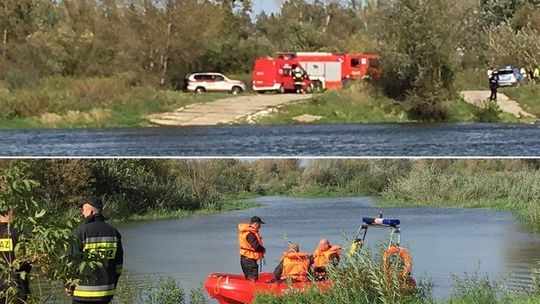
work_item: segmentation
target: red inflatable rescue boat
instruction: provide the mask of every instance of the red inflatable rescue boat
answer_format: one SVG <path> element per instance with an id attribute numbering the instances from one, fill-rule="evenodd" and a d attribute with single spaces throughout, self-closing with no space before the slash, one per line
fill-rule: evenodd
<path id="1" fill-rule="evenodd" d="M 330 281 L 304 282 L 295 282 L 291 283 L 285 282 L 270 282 L 274 277 L 273 273 L 260 273 L 259 278 L 257 282 L 245 280 L 244 275 L 229 274 L 221 273 L 212 273 L 207 279 L 204 286 L 211 298 L 215 299 L 221 304 L 244 304 L 251 303 L 254 299 L 256 293 L 271 293 L 277 295 L 284 294 L 292 290 L 307 290 L 316 285 L 323 290 L 329 289 L 330 285 Z"/>

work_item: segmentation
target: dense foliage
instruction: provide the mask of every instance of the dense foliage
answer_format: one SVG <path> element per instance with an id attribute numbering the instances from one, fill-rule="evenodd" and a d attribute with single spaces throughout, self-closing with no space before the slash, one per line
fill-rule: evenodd
<path id="1" fill-rule="evenodd" d="M 486 69 L 491 65 L 537 66 L 540 62 L 540 15 L 539 2 L 531 0 L 436 1 L 414 0 L 325 1 L 285 0 L 276 14 L 254 14 L 250 0 L 199 1 L 195 0 L 62 0 L 4 0 L 0 11 L 0 77 L 8 90 L 34 85 L 38 79 L 55 75 L 104 77 L 129 73 L 129 87 L 150 84 L 166 88 L 178 88 L 187 73 L 199 70 L 210 70 L 236 74 L 249 73 L 255 58 L 272 54 L 277 51 L 309 51 L 374 52 L 383 55 L 384 74 L 378 84 L 388 96 L 406 101 L 410 116 L 416 119 L 441 120 L 447 117 L 447 109 L 443 102 L 453 94 L 453 82 L 457 71 L 466 68 Z"/>
<path id="2" fill-rule="evenodd" d="M 31 192 L 39 200 L 42 207 L 67 215 L 74 209 L 78 198 L 88 195 L 98 195 L 107 202 L 105 211 L 109 217 L 120 220 L 141 216 L 182 210 L 186 211 L 205 210 L 229 210 L 228 206 L 239 198 L 261 195 L 326 196 L 331 195 L 344 196 L 381 195 L 385 204 L 430 204 L 447 206 L 492 207 L 516 211 L 521 218 L 536 225 L 540 224 L 540 212 L 535 201 L 539 197 L 540 163 L 536 160 L 418 160 L 396 159 L 364 160 L 344 160 L 326 159 L 303 161 L 296 159 L 262 159 L 251 162 L 229 159 L 189 160 L 105 159 L 100 160 L 84 159 L 79 160 L 53 159 L 49 160 L 0 160 L 0 172 L 9 172 L 14 166 L 21 169 L 28 178 L 39 182 L 40 187 L 32 187 Z"/>

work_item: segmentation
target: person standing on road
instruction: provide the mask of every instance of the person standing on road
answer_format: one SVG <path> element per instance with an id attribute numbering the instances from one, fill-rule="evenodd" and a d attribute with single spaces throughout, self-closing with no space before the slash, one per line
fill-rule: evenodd
<path id="1" fill-rule="evenodd" d="M 297 93 L 299 94 L 303 92 L 303 87 L 302 89 L 304 74 L 299 66 L 296 66 L 296 67 L 293 72 L 294 83 L 296 92 Z"/>
<path id="2" fill-rule="evenodd" d="M 244 223 L 240 223 L 238 226 L 239 235 L 238 236 L 240 259 L 240 264 L 246 280 L 257 281 L 258 279 L 258 272 L 259 268 L 258 261 L 263 259 L 266 249 L 264 248 L 262 238 L 258 232 L 264 223 L 261 218 L 257 216 L 253 216 L 250 220 L 250 224 Z"/>
<path id="3" fill-rule="evenodd" d="M 498 71 L 496 70 L 494 70 L 490 78 L 489 79 L 489 85 L 491 93 L 490 97 L 490 101 L 497 101 L 497 91 L 499 87 L 499 78 Z"/>
<path id="4" fill-rule="evenodd" d="M 101 199 L 91 196 L 79 201 L 79 205 L 84 219 L 84 223 L 76 229 L 74 233 L 78 242 L 72 246 L 71 254 L 74 259 L 83 260 L 89 254 L 97 254 L 101 259 L 102 267 L 88 269 L 84 276 L 81 277 L 78 285 L 73 288 L 66 289 L 66 292 L 71 295 L 74 304 L 107 304 L 111 302 L 122 270 L 123 262 L 123 251 L 120 233 L 112 226 L 106 223 L 102 213 L 103 205 Z"/>

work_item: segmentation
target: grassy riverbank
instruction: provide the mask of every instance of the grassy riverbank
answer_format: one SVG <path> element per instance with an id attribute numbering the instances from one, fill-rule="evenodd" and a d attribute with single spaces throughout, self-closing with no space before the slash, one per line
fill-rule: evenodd
<path id="1" fill-rule="evenodd" d="M 256 121 L 261 124 L 289 124 L 300 123 L 293 118 L 306 114 L 321 117 L 315 123 L 323 124 L 328 123 L 397 123 L 418 122 L 408 116 L 406 105 L 384 96 L 360 81 L 345 89 L 334 91 L 328 91 L 306 102 L 301 102 L 284 106 L 277 111 Z M 519 120 L 511 115 L 504 113 L 493 115 L 489 109 L 481 109 L 473 106 L 460 99 L 445 101 L 443 107 L 446 114 L 445 122 L 483 122 L 488 121 L 519 122 Z"/>
<path id="2" fill-rule="evenodd" d="M 512 88 L 507 88 L 500 90 L 510 98 L 516 101 L 527 111 L 535 116 L 540 117 L 540 84 L 526 84 L 518 87 Z"/>
<path id="3" fill-rule="evenodd" d="M 34 84 L 11 90 L 0 83 L 0 106 L 3 110 L 0 114 L 0 128 L 67 128 L 90 127 L 102 128 L 117 127 L 139 127 L 148 125 L 148 121 L 145 116 L 154 113 L 170 111 L 188 104 L 211 101 L 227 96 L 227 94 L 207 94 L 199 95 L 168 90 L 161 90 L 147 84 L 145 80 L 139 79 L 129 74 L 123 74 L 110 77 L 88 77 L 74 78 L 57 76 L 40 79 Z"/>
<path id="4" fill-rule="evenodd" d="M 388 98 L 367 93 L 368 88 L 366 85 L 354 84 L 348 89 L 333 91 L 329 91 L 317 96 L 310 101 L 288 105 L 281 108 L 279 112 L 267 117 L 261 118 L 258 122 L 262 124 L 288 124 L 295 123 L 294 117 L 300 116 L 306 114 L 322 117 L 317 123 L 356 123 L 385 122 L 410 122 L 405 112 L 403 107 Z"/>
<path id="5" fill-rule="evenodd" d="M 508 168 L 495 168 L 488 170 L 482 164 L 467 162 L 460 165 L 454 166 L 437 167 L 424 164 L 413 166 L 409 175 L 406 179 L 399 179 L 390 184 L 382 193 L 382 200 L 378 203 L 383 206 L 430 206 L 476 208 L 491 208 L 497 210 L 510 211 L 515 214 L 518 219 L 528 224 L 531 230 L 540 232 L 540 206 L 537 201 L 540 196 L 540 173 L 538 169 L 527 168 L 516 162 L 507 163 Z"/>
<path id="6" fill-rule="evenodd" d="M 0 82 L 0 107 L 4 110 L 0 114 L 0 128 L 6 129 L 19 128 L 86 128 L 139 127 L 148 126 L 148 115 L 172 110 L 189 104 L 212 101 L 229 96 L 227 93 L 198 95 L 169 90 L 162 90 L 148 83 L 152 82 L 129 73 L 107 77 L 83 77 L 77 78 L 57 76 L 42 78 L 33 83 L 17 88 L 11 88 L 6 84 Z M 346 89 L 326 92 L 317 96 L 310 101 L 286 105 L 280 108 L 278 112 L 258 119 L 257 124 L 289 124 L 298 123 L 292 118 L 306 114 L 322 117 L 315 123 L 392 123 L 415 122 L 407 114 L 407 109 L 405 105 L 389 98 L 362 82 L 356 82 Z M 460 99 L 445 102 L 446 122 L 482 121 L 483 112 Z M 505 89 L 505 93 L 526 105 L 534 114 L 540 114 L 540 108 L 535 98 L 539 90 L 535 85 L 521 88 Z M 517 122 L 515 118 L 503 114 L 501 120 L 507 122 Z M 236 75 L 235 78 L 249 82 L 250 75 Z M 463 73 L 466 80 L 471 75 Z"/>

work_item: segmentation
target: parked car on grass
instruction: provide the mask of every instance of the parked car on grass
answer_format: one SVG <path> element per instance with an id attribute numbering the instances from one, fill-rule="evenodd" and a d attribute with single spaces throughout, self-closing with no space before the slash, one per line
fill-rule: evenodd
<path id="1" fill-rule="evenodd" d="M 502 86 L 516 86 L 521 83 L 525 81 L 524 77 L 520 72 L 518 68 L 511 66 L 505 66 L 507 67 L 500 68 L 498 69 L 499 79 L 499 85 Z"/>
<path id="2" fill-rule="evenodd" d="M 229 92 L 233 94 L 240 94 L 246 91 L 246 85 L 244 82 L 237 80 L 232 80 L 228 78 L 224 75 L 219 73 L 191 73 L 186 78 L 186 90 L 200 94 L 207 92 L 215 92 L 220 91 L 225 92 Z"/>

